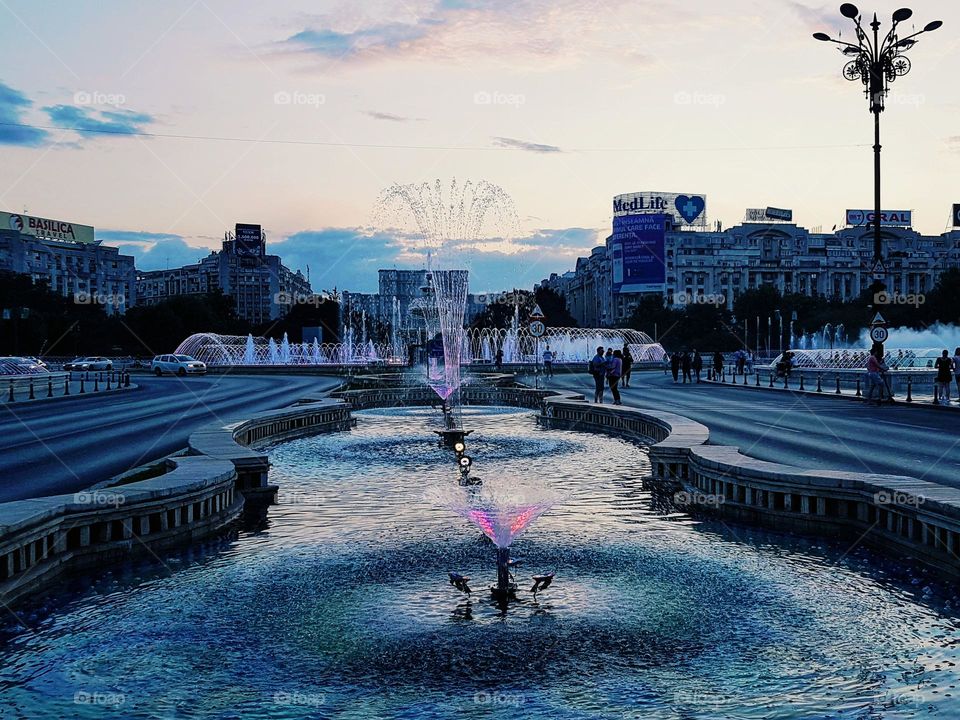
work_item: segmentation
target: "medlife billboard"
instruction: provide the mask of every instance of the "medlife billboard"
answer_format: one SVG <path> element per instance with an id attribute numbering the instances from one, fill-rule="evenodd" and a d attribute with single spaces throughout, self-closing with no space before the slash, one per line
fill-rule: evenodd
<path id="1" fill-rule="evenodd" d="M 674 225 L 706 228 L 707 223 L 706 212 L 706 196 L 702 194 L 687 194 L 652 192 L 639 192 L 615 196 L 613 202 L 613 211 L 614 217 L 643 214 L 656 214 L 661 213 L 671 216 Z"/>
<path id="2" fill-rule="evenodd" d="M 612 253 L 613 291 L 617 293 L 631 293 L 664 292 L 666 280 L 665 241 L 667 222 L 667 215 L 663 213 L 624 215 L 614 217 L 611 244 Z"/>
<path id="3" fill-rule="evenodd" d="M 37 217 L 24 214 L 11 213 L 0 211 L 0 228 L 14 230 L 22 234 L 44 239 L 49 239 L 89 244 L 95 244 L 94 227 L 64 221 Z"/>

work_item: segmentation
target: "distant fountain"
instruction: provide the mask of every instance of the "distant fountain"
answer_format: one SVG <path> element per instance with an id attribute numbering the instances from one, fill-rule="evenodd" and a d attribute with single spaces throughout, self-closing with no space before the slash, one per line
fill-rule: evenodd
<path id="1" fill-rule="evenodd" d="M 448 423 L 459 425 L 459 390 L 461 383 L 461 365 L 464 342 L 464 320 L 468 288 L 466 273 L 457 271 L 458 256 L 490 233 L 483 233 L 485 227 L 492 224 L 494 237 L 507 238 L 515 235 L 517 223 L 512 200 L 502 188 L 485 181 L 458 183 L 455 179 L 447 186 L 438 180 L 433 183 L 394 185 L 383 192 L 380 202 L 381 212 L 387 213 L 393 226 L 408 224 L 411 217 L 429 258 L 430 285 L 436 312 L 436 322 L 442 341 L 442 363 L 438 352 L 428 373 L 431 385 L 449 408 Z"/>
<path id="2" fill-rule="evenodd" d="M 256 364 L 255 344 L 252 334 L 248 334 L 245 346 L 244 355 L 244 365 L 252 365 Z"/>

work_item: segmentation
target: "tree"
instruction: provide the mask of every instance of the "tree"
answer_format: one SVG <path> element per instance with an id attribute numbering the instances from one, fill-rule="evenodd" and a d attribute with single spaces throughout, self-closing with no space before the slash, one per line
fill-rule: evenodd
<path id="1" fill-rule="evenodd" d="M 551 327 L 577 327 L 576 321 L 568 311 L 565 297 L 549 288 L 543 287 L 537 287 L 534 293 L 535 300 L 545 315 L 547 325 Z"/>

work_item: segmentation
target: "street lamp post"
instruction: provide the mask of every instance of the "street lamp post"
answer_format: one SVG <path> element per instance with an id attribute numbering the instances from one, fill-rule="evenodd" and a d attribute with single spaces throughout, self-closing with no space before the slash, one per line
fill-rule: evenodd
<path id="1" fill-rule="evenodd" d="M 857 43 L 850 43 L 834 39 L 825 33 L 815 33 L 813 37 L 821 41 L 834 43 L 849 60 L 844 67 L 843 76 L 850 81 L 862 80 L 870 111 L 874 116 L 874 216 L 873 220 L 874 242 L 874 271 L 878 280 L 884 273 L 881 234 L 881 170 L 880 115 L 884 109 L 884 101 L 889 92 L 889 85 L 899 77 L 907 74 L 911 68 L 911 63 L 905 53 L 917 43 L 916 37 L 926 32 L 932 32 L 944 24 L 939 20 L 928 23 L 922 30 L 901 38 L 898 34 L 898 25 L 912 17 L 913 11 L 908 8 L 900 8 L 893 13 L 891 28 L 881 42 L 879 30 L 881 25 L 875 12 L 869 27 L 872 31 L 872 38 L 864 28 L 860 12 L 856 6 L 845 2 L 839 9 L 843 16 L 854 21 Z"/>

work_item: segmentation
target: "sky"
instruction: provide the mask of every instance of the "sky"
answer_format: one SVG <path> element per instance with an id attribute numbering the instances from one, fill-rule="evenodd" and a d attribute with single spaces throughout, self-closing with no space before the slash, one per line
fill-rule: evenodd
<path id="1" fill-rule="evenodd" d="M 512 238 L 474 247 L 464 258 L 475 292 L 530 286 L 552 273 L 569 270 L 610 232 L 613 195 L 647 190 L 706 194 L 708 220 L 735 225 L 748 207 L 792 207 L 799 225 L 830 230 L 848 209 L 872 206 L 872 119 L 860 85 L 842 79 L 843 56 L 811 33 L 853 34 L 835 6 L 797 0 L 684 1 L 444 0 L 237 3 L 226 0 L 59 0 L 0 0 L 0 209 L 94 225 L 99 239 L 134 255 L 143 270 L 177 266 L 204 257 L 237 222 L 260 223 L 267 233 L 268 251 L 310 274 L 314 289 L 375 290 L 377 268 L 424 267 L 424 254 L 406 219 L 378 213 L 378 197 L 394 183 L 483 178 L 511 195 L 519 219 Z M 954 91 L 960 60 L 960 4 L 940 1 L 920 4 L 908 25 L 942 19 L 945 28 L 925 36 L 910 53 L 914 71 L 896 81 L 883 118 L 884 208 L 914 210 L 915 227 L 924 233 L 941 234 L 960 195 L 960 103 Z M 880 0 L 872 7 L 885 23 L 898 5 Z"/>

